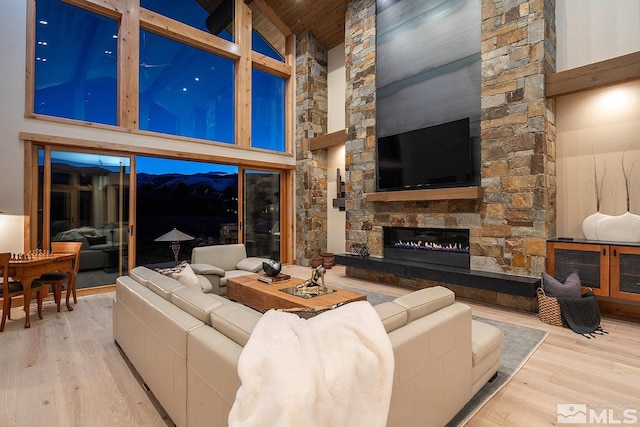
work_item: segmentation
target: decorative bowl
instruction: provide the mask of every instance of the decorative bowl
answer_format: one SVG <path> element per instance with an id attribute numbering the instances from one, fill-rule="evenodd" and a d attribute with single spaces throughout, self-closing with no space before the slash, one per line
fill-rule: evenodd
<path id="1" fill-rule="evenodd" d="M 262 266 L 264 271 L 267 276 L 271 276 L 272 277 L 276 276 L 281 272 L 282 266 L 280 262 L 272 259 L 269 260 L 264 262 L 263 262 Z"/>

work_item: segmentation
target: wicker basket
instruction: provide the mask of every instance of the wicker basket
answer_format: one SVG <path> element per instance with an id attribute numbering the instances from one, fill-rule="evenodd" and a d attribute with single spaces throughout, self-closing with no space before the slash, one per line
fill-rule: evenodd
<path id="1" fill-rule="evenodd" d="M 556 298 L 547 296 L 542 288 L 537 288 L 537 296 L 539 308 L 539 312 L 538 313 L 540 320 L 551 325 L 563 327 L 560 306 Z M 583 293 L 591 291 L 592 293 L 592 288 L 583 288 Z"/>
<path id="2" fill-rule="evenodd" d="M 556 298 L 547 296 L 542 288 L 537 288 L 537 297 L 539 308 L 539 312 L 538 314 L 541 321 L 549 324 L 554 326 L 558 326 L 562 327 L 563 325 L 561 317 L 561 313 L 559 304 Z"/>

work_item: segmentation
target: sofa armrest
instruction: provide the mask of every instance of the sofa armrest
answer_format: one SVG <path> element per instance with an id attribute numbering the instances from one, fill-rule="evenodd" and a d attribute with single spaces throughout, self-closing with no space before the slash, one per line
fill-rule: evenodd
<path id="1" fill-rule="evenodd" d="M 267 260 L 264 258 L 252 257 L 248 257 L 238 262 L 236 266 L 237 269 L 255 273 L 262 269 L 262 264 Z"/>
<path id="2" fill-rule="evenodd" d="M 190 264 L 191 268 L 196 274 L 205 275 L 216 275 L 221 277 L 225 276 L 225 271 L 218 267 L 208 264 L 201 263 L 199 264 Z"/>

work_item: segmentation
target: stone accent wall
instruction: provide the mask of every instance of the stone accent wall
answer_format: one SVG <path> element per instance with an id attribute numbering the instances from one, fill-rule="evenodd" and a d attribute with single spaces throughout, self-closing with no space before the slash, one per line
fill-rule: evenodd
<path id="1" fill-rule="evenodd" d="M 327 51 L 308 30 L 297 37 L 296 52 L 296 131 L 295 135 L 296 145 L 295 153 L 297 162 L 296 169 L 295 219 L 296 223 L 296 251 L 295 256 L 297 264 L 308 266 L 312 257 L 326 251 L 327 243 L 327 150 L 310 151 L 310 139 L 327 133 Z"/>
<path id="2" fill-rule="evenodd" d="M 346 245 L 366 244 L 374 256 L 382 256 L 382 227 L 386 225 L 419 227 L 468 228 L 471 234 L 471 263 L 473 269 L 522 275 L 537 276 L 545 269 L 545 239 L 555 233 L 555 134 L 553 101 L 547 101 L 544 92 L 544 75 L 555 70 L 555 2 L 551 0 L 482 0 L 482 93 L 481 128 L 482 146 L 481 161 L 482 185 L 485 191 L 484 200 L 458 200 L 427 202 L 412 202 L 366 203 L 363 195 L 375 189 L 375 0 L 354 0 L 347 6 L 345 39 L 347 84 L 346 109 Z M 392 282 L 420 287 L 432 285 L 405 278 L 388 279 Z M 348 268 L 348 273 L 357 273 L 356 269 Z M 483 298 L 495 302 L 495 297 Z"/>
<path id="3" fill-rule="evenodd" d="M 546 250 L 546 239 L 555 234 L 556 211 L 554 102 L 546 100 L 544 90 L 545 74 L 555 71 L 555 2 L 540 0 L 482 0 L 482 99 L 481 103 L 482 183 L 485 193 L 481 216 L 482 226 L 472 234 L 472 269 L 503 272 L 525 275 L 538 275 L 545 270 Z"/>
<path id="4" fill-rule="evenodd" d="M 376 0 L 355 0 L 347 5 L 345 20 L 346 106 L 345 116 L 346 126 L 345 156 L 346 230 L 346 248 L 355 243 L 365 244 L 371 249 L 373 255 L 380 255 L 379 249 L 382 245 L 382 229 L 380 223 L 376 225 L 374 206 L 364 202 L 364 193 L 375 191 L 375 172 L 376 168 L 375 149 L 376 138 L 375 129 L 375 102 L 376 90 L 375 73 L 376 51 Z"/>

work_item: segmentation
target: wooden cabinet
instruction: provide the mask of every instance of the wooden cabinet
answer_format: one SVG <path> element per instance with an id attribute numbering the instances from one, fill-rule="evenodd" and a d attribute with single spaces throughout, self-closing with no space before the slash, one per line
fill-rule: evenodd
<path id="1" fill-rule="evenodd" d="M 578 273 L 583 287 L 591 287 L 596 295 L 631 301 L 640 301 L 640 245 L 634 244 L 621 244 L 586 241 L 572 241 L 550 240 L 547 244 L 547 272 L 563 282 L 573 272 Z"/>

